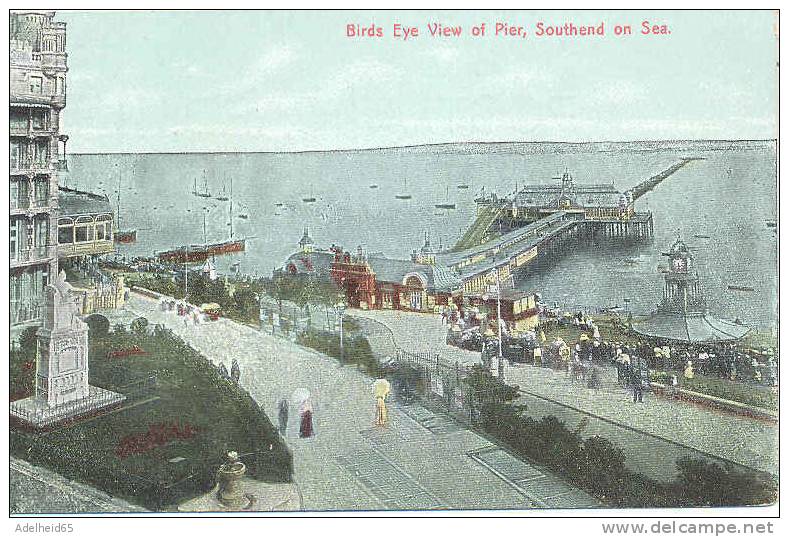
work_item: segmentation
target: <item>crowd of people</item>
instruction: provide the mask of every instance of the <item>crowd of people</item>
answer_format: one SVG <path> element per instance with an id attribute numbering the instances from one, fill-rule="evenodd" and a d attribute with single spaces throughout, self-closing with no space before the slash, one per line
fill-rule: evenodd
<path id="1" fill-rule="evenodd" d="M 538 329 L 515 335 L 505 331 L 502 340 L 502 355 L 505 359 L 566 371 L 572 382 L 585 384 L 590 388 L 601 388 L 601 367 L 611 365 L 616 368 L 618 384 L 628 390 L 632 390 L 634 403 L 643 401 L 643 392 L 651 388 L 650 370 L 659 373 L 670 394 L 677 394 L 681 384 L 691 381 L 698 374 L 762 386 L 776 387 L 778 383 L 777 358 L 773 349 L 747 349 L 733 342 L 716 342 L 701 344 L 685 344 L 675 341 L 653 341 L 628 335 L 627 341 L 606 341 L 601 336 L 599 328 L 593 319 L 582 312 L 552 316 L 552 323 L 542 323 Z M 448 343 L 464 348 L 483 351 L 484 355 L 498 352 L 498 339 L 495 324 L 487 327 L 484 319 L 459 315 L 453 320 L 451 311 L 446 321 L 450 324 Z M 567 342 L 558 335 L 551 340 L 545 334 L 560 327 L 576 327 L 580 333 L 577 342 Z M 626 329 L 621 323 L 619 328 Z"/>

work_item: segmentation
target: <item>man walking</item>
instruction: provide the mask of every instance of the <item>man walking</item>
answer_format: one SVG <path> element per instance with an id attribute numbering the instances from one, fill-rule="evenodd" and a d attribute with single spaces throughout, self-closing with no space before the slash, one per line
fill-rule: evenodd
<path id="1" fill-rule="evenodd" d="M 278 410 L 279 432 L 283 437 L 286 436 L 288 419 L 289 409 L 288 403 L 287 399 L 283 398 L 279 401 Z"/>

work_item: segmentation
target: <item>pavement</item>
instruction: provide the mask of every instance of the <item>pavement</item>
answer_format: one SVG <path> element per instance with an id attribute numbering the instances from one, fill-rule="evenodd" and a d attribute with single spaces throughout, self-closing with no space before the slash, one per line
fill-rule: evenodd
<path id="1" fill-rule="evenodd" d="M 603 387 L 597 391 L 572 382 L 565 372 L 521 364 L 505 368 L 506 381 L 522 388 L 522 398 L 532 416 L 556 415 L 572 428 L 579 428 L 583 437 L 598 434 L 615 442 L 624 450 L 630 466 L 656 479 L 669 480 L 676 474 L 675 460 L 681 456 L 709 455 L 713 460 L 722 459 L 778 475 L 778 425 L 749 417 L 730 414 L 705 407 L 646 394 L 643 404 L 632 403 L 632 393 L 616 385 L 616 370 L 612 367 L 601 367 Z M 381 323 L 387 330 L 372 330 L 371 346 L 391 347 L 393 343 L 406 351 L 438 353 L 449 360 L 468 364 L 480 362 L 480 354 L 446 345 L 446 327 L 436 315 L 390 310 L 348 311 L 351 316 Z"/>
<path id="2" fill-rule="evenodd" d="M 146 512 L 146 509 L 110 496 L 104 492 L 79 482 L 75 482 L 45 468 L 36 466 L 11 456 L 10 465 L 9 484 L 10 514 L 21 514 L 66 513 L 70 514 Z"/>
<path id="3" fill-rule="evenodd" d="M 599 505 L 589 495 L 568 485 L 550 472 L 515 457 L 487 439 L 417 405 L 403 406 L 388 401 L 390 422 L 383 428 L 374 426 L 375 402 L 371 390 L 372 380 L 352 366 L 341 366 L 332 358 L 226 319 L 196 326 L 187 326 L 173 313 L 160 311 L 155 301 L 133 294 L 124 308 L 134 314 L 147 317 L 151 323 L 165 325 L 215 364 L 224 363 L 229 368 L 233 357 L 240 363 L 242 385 L 275 422 L 278 401 L 299 389 L 308 389 L 312 395 L 316 435 L 308 439 L 298 438 L 297 410 L 291 406 L 290 422 L 284 437 L 293 453 L 294 480 L 300 488 L 304 510 L 523 509 L 534 507 L 587 507 Z"/>

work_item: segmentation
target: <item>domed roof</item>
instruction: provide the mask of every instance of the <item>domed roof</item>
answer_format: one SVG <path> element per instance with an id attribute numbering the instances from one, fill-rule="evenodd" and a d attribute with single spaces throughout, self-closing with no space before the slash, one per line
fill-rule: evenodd
<path id="1" fill-rule="evenodd" d="M 677 240 L 673 243 L 668 253 L 669 256 L 674 257 L 687 257 L 692 258 L 692 255 L 688 247 L 680 237 L 678 236 Z"/>

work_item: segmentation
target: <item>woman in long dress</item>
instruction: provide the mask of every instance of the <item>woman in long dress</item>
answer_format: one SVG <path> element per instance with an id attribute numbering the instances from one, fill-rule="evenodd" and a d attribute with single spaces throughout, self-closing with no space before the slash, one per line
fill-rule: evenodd
<path id="1" fill-rule="evenodd" d="M 299 436 L 302 438 L 308 438 L 312 437 L 314 433 L 313 428 L 312 415 L 313 411 L 311 403 L 309 401 L 305 401 L 302 406 L 300 414 L 301 414 L 301 419 Z"/>

